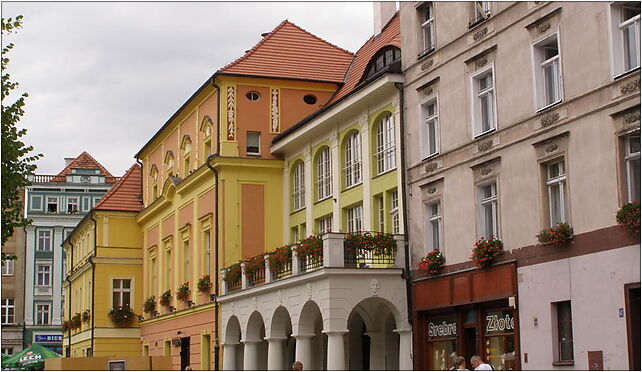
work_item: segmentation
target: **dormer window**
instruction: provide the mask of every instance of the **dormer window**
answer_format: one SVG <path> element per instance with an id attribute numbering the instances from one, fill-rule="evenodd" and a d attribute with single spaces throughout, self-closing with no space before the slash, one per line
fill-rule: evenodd
<path id="1" fill-rule="evenodd" d="M 373 56 L 368 65 L 366 72 L 361 80 L 365 80 L 391 65 L 396 62 L 399 62 L 401 58 L 401 51 L 399 48 L 392 46 L 387 46 L 382 49 Z"/>

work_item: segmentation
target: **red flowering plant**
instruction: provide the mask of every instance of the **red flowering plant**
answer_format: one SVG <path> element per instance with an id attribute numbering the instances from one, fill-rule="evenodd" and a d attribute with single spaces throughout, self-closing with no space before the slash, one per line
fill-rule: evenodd
<path id="1" fill-rule="evenodd" d="M 616 216 L 617 222 L 624 228 L 626 232 L 633 234 L 640 234 L 640 204 L 637 200 L 629 203 L 624 204 L 621 209 L 617 211 Z"/>
<path id="2" fill-rule="evenodd" d="M 61 331 L 62 333 L 66 333 L 70 328 L 70 322 L 68 321 L 63 321 L 61 327 Z"/>
<path id="3" fill-rule="evenodd" d="M 162 306 L 166 307 L 170 306 L 170 303 L 172 299 L 171 291 L 170 290 L 166 290 L 160 297 L 159 302 Z"/>
<path id="4" fill-rule="evenodd" d="M 81 313 L 75 313 L 75 315 L 71 318 L 70 323 L 70 328 L 74 329 L 82 327 L 81 326 Z"/>
<path id="5" fill-rule="evenodd" d="M 210 290 L 212 286 L 212 281 L 211 283 L 210 275 L 205 275 L 199 279 L 197 283 L 197 287 L 199 292 L 204 293 L 209 293 Z"/>
<path id="6" fill-rule="evenodd" d="M 224 279 L 228 286 L 233 286 L 238 285 L 240 284 L 241 274 L 241 263 L 239 262 L 228 267 Z"/>
<path id="7" fill-rule="evenodd" d="M 248 279 L 250 285 L 255 285 L 263 282 L 265 277 L 265 261 L 264 254 L 260 254 L 245 261 L 245 275 Z"/>
<path id="8" fill-rule="evenodd" d="M 179 286 L 176 291 L 176 298 L 179 300 L 183 301 L 187 301 L 190 293 L 189 281 L 187 281 Z"/>
<path id="9" fill-rule="evenodd" d="M 134 318 L 135 314 L 131 308 L 127 305 L 121 306 L 123 305 L 118 305 L 113 307 L 108 314 L 108 316 L 112 321 L 112 322 L 118 326 L 128 325 Z"/>
<path id="10" fill-rule="evenodd" d="M 156 301 L 155 296 L 151 296 L 145 300 L 143 308 L 144 312 L 149 313 L 151 313 L 155 311 L 156 309 Z"/>
<path id="11" fill-rule="evenodd" d="M 567 223 L 560 223 L 553 227 L 541 230 L 537 237 L 539 242 L 543 244 L 550 244 L 563 243 L 571 240 L 573 236 L 573 230 L 571 226 Z"/>
<path id="12" fill-rule="evenodd" d="M 301 260 L 307 259 L 318 260 L 323 257 L 323 247 L 322 240 L 320 235 L 312 235 L 300 241 L 300 243 L 296 246 L 296 251 L 297 257 Z"/>
<path id="13" fill-rule="evenodd" d="M 292 259 L 292 248 L 293 244 L 289 244 L 278 248 L 273 251 L 268 253 L 268 260 L 271 273 L 278 276 L 281 273 L 289 266 L 291 265 Z"/>
<path id="14" fill-rule="evenodd" d="M 345 247 L 348 253 L 354 254 L 360 251 L 371 251 L 375 254 L 380 255 L 385 255 L 390 256 L 395 254 L 397 250 L 397 245 L 392 235 L 384 233 L 358 232 L 350 232 L 345 237 Z"/>
<path id="15" fill-rule="evenodd" d="M 445 262 L 445 258 L 443 254 L 438 250 L 434 250 L 421 259 L 421 260 L 418 264 L 418 269 L 424 271 L 428 275 L 435 275 L 443 269 Z"/>
<path id="16" fill-rule="evenodd" d="M 497 257 L 503 253 L 503 245 L 501 241 L 491 235 L 487 240 L 483 237 L 478 240 L 475 244 L 472 250 L 471 259 L 475 260 L 478 267 L 483 268 L 489 266 L 495 259 Z"/>
<path id="17" fill-rule="evenodd" d="M 82 322 L 86 322 L 90 320 L 91 316 L 90 310 L 89 309 L 85 309 L 81 314 Z"/>

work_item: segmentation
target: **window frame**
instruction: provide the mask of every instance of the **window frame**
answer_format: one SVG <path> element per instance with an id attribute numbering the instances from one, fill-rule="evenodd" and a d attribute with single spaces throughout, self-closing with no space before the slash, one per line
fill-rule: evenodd
<path id="1" fill-rule="evenodd" d="M 640 177 L 640 169 L 639 165 L 641 152 L 640 151 L 632 153 L 630 144 L 632 138 L 637 137 L 639 145 L 640 141 L 640 132 L 637 133 L 632 133 L 624 136 L 624 155 L 625 177 L 627 197 L 627 202 L 640 201 L 639 198 L 634 198 L 634 187 L 638 187 L 638 194 L 640 191 L 640 184 L 635 182 L 634 177 L 631 177 L 631 169 L 637 169 L 638 173 L 638 180 Z M 637 159 L 638 165 L 634 164 Z"/>
<path id="2" fill-rule="evenodd" d="M 306 208 L 305 195 L 305 163 L 301 160 L 297 160 L 292 167 L 292 174 L 291 178 L 292 182 L 292 212 L 296 212 L 302 210 Z"/>
<path id="3" fill-rule="evenodd" d="M 438 96 L 436 95 L 431 97 L 421 104 L 421 112 L 422 144 L 422 159 L 424 160 L 439 154 L 440 152 L 440 137 L 439 114 L 439 107 Z M 429 121 L 434 122 L 434 151 L 430 150 L 431 141 L 430 130 L 429 131 L 430 126 Z M 434 114 L 430 115 L 429 112 L 429 107 L 434 105 L 435 107 Z"/>
<path id="4" fill-rule="evenodd" d="M 36 287 L 52 287 L 52 263 L 40 263 L 36 262 Z M 40 268 L 48 268 L 48 271 L 46 270 L 41 271 Z M 42 273 L 42 281 L 40 279 Z"/>
<path id="5" fill-rule="evenodd" d="M 564 101 L 563 75 L 562 64 L 562 49 L 561 45 L 560 28 L 556 29 L 538 38 L 531 43 L 531 51 L 533 65 L 534 93 L 536 112 L 539 112 Z M 547 103 L 547 82 L 546 67 L 553 65 L 557 64 L 557 89 L 559 97 L 555 100 Z M 557 55 L 546 59 L 545 54 L 544 46 L 551 38 L 555 38 L 557 45 Z"/>
<path id="6" fill-rule="evenodd" d="M 329 198 L 333 196 L 332 187 L 332 165 L 331 152 L 329 147 L 325 146 L 317 151 L 316 162 L 315 161 L 316 169 L 316 181 L 317 201 L 321 201 Z"/>
<path id="7" fill-rule="evenodd" d="M 380 116 L 375 123 L 375 147 L 376 151 L 374 155 L 374 162 L 376 165 L 376 175 L 381 175 L 397 169 L 396 154 L 396 137 L 394 121 L 394 117 L 392 113 L 388 112 Z"/>
<path id="8" fill-rule="evenodd" d="M 549 226 L 553 227 L 560 223 L 568 223 L 570 218 L 568 211 L 568 203 L 567 178 L 567 173 L 566 158 L 557 158 L 544 163 L 545 170 L 544 170 L 547 201 L 549 215 L 548 220 Z M 561 204 L 559 206 L 561 221 L 556 223 L 553 214 L 555 209 L 553 207 L 552 188 L 561 185 L 559 199 Z M 558 167 L 559 173 L 551 178 L 551 166 L 561 163 L 562 167 Z"/>
<path id="9" fill-rule="evenodd" d="M 391 227 L 392 234 L 400 234 L 400 224 L 399 205 L 399 201 L 398 188 L 389 192 L 391 208 L 390 209 L 390 216 L 392 228 Z"/>
<path id="10" fill-rule="evenodd" d="M 356 232 L 363 231 L 363 204 L 358 204 L 346 208 L 346 232 Z"/>
<path id="11" fill-rule="evenodd" d="M 472 98 L 471 106 L 472 128 L 473 138 L 477 138 L 497 130 L 497 106 L 496 97 L 495 66 L 493 61 L 490 65 L 485 68 L 479 69 L 470 75 L 470 86 Z M 482 96 L 490 95 L 492 99 L 491 100 L 492 108 L 488 113 L 493 116 L 489 123 L 490 128 L 486 130 L 483 130 L 481 114 L 481 105 Z M 484 89 L 478 88 L 480 80 L 490 73 L 492 86 L 488 87 Z"/>
<path id="12" fill-rule="evenodd" d="M 437 250 L 443 253 L 444 249 L 443 222 L 443 212 L 440 199 L 435 199 L 424 203 L 424 209 L 425 213 L 424 222 L 425 220 L 424 227 L 425 232 L 424 235 L 424 242 L 427 249 L 427 253 Z M 437 230 L 438 236 L 436 240 L 433 234 L 435 223 L 437 226 Z M 437 211 L 435 214 L 432 207 L 436 205 L 437 207 Z M 435 242 L 437 243 L 437 247 L 435 247 Z"/>
<path id="13" fill-rule="evenodd" d="M 36 324 L 39 325 L 51 325 L 52 309 L 50 303 L 46 303 L 34 302 L 35 306 Z M 46 319 L 43 317 L 46 313 Z M 41 306 L 43 309 L 41 312 Z"/>
<path id="14" fill-rule="evenodd" d="M 343 170 L 344 176 L 345 190 L 355 187 L 363 182 L 363 176 L 361 146 L 361 133 L 357 130 L 353 130 L 347 134 L 343 145 L 344 159 L 344 166 Z"/>
<path id="15" fill-rule="evenodd" d="M 14 276 L 15 274 L 15 260 L 6 260 L 2 259 L 2 264 L 1 275 L 4 276 Z"/>
<path id="16" fill-rule="evenodd" d="M 609 5 L 610 10 L 611 36 L 610 40 L 611 44 L 612 70 L 612 74 L 614 79 L 627 74 L 640 68 L 640 23 L 641 19 L 639 14 L 623 21 L 624 11 L 626 4 L 635 2 L 614 2 Z M 636 38 L 634 45 L 636 46 L 636 54 L 637 66 L 626 68 L 627 63 L 625 45 L 624 46 L 625 37 L 624 28 L 631 26 L 633 23 L 635 29 L 634 34 Z"/>
<path id="17" fill-rule="evenodd" d="M 423 48 L 419 55 L 424 55 L 435 49 L 436 45 L 436 36 L 435 23 L 434 6 L 433 2 L 427 2 L 417 9 L 420 11 L 420 20 L 419 20 L 421 32 L 421 37 Z M 428 34 L 429 36 L 427 41 L 426 35 Z M 429 40 L 431 45 L 427 45 Z"/>
<path id="18" fill-rule="evenodd" d="M 45 212 L 47 213 L 54 214 L 59 212 L 59 210 L 60 198 L 57 196 L 47 196 L 46 199 Z M 49 207 L 50 203 L 50 199 L 53 200 L 55 200 L 56 211 L 50 211 Z M 52 205 L 55 203 L 51 203 Z"/>
<path id="19" fill-rule="evenodd" d="M 67 213 L 77 213 L 80 211 L 80 199 L 79 197 L 75 197 L 69 196 L 66 198 L 67 204 Z M 74 212 L 72 206 L 73 208 L 73 203 L 70 201 L 75 200 L 75 203 L 76 211 Z"/>
<path id="20" fill-rule="evenodd" d="M 333 216 L 334 215 L 331 214 L 321 217 L 316 220 L 317 230 L 319 234 L 322 234 L 326 232 L 332 231 L 333 220 Z"/>
<path id="21" fill-rule="evenodd" d="M 575 360 L 574 350 L 574 346 L 572 314 L 572 304 L 570 300 L 553 303 L 555 310 L 555 343 L 556 347 L 555 360 L 553 364 L 573 364 Z M 563 343 L 570 344 L 570 352 L 572 356 L 572 359 L 562 359 L 562 351 Z M 568 323 L 568 327 L 570 340 L 562 340 L 562 323 Z M 569 319 L 564 321 L 560 320 L 560 314 L 563 310 L 563 306 L 567 306 Z"/>
<path id="22" fill-rule="evenodd" d="M 135 307 L 133 303 L 134 299 L 133 293 L 134 279 L 130 277 L 112 277 L 111 280 L 111 296 L 112 308 L 119 306 L 125 306 L 124 301 L 124 293 L 129 293 L 129 302 L 128 306 L 131 308 Z M 119 292 L 119 304 L 114 303 L 114 295 Z M 129 281 L 129 288 L 124 288 L 124 281 Z M 116 281 L 120 281 L 120 286 L 116 288 Z"/>
<path id="23" fill-rule="evenodd" d="M 16 320 L 15 307 L 15 298 L 2 298 L 1 304 L 1 308 L 0 317 L 2 325 L 14 325 Z"/>
<path id="24" fill-rule="evenodd" d="M 259 131 L 247 131 L 246 134 L 246 155 L 256 156 L 260 156 L 261 154 L 261 132 Z M 255 136 L 257 137 L 252 137 L 257 139 L 258 146 L 253 146 L 252 147 L 253 150 L 256 147 L 257 151 L 256 152 L 252 151 L 250 151 L 250 140 L 251 136 Z"/>
<path id="25" fill-rule="evenodd" d="M 487 239 L 494 237 L 500 239 L 500 228 L 499 224 L 500 220 L 500 215 L 499 196 L 497 179 L 492 179 L 476 185 L 478 217 L 478 225 L 479 229 L 478 233 L 478 237 L 483 237 Z M 492 220 L 492 231 L 489 231 L 488 224 L 486 217 L 486 207 L 490 205 Z M 484 188 L 490 187 L 491 195 L 487 197 L 484 196 Z"/>

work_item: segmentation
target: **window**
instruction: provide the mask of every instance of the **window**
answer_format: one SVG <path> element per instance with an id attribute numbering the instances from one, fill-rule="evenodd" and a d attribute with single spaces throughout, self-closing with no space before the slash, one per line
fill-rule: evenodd
<path id="1" fill-rule="evenodd" d="M 557 33 L 550 36 L 534 45 L 535 70 L 537 97 L 537 105 L 538 109 L 546 107 L 561 101 L 562 100 L 560 55 L 559 48 L 558 35 Z"/>
<path id="2" fill-rule="evenodd" d="M 472 5 L 473 5 L 473 18 L 469 25 L 471 27 L 477 24 L 490 17 L 491 13 L 490 8 L 490 1 L 474 1 Z"/>
<path id="3" fill-rule="evenodd" d="M 247 132 L 246 154 L 251 155 L 260 155 L 260 132 Z"/>
<path id="4" fill-rule="evenodd" d="M 120 306 L 130 306 L 131 304 L 130 300 L 131 292 L 131 279 L 113 279 L 113 307 Z"/>
<path id="5" fill-rule="evenodd" d="M 1 350 L 2 354 L 7 355 L 13 355 L 14 353 L 14 348 L 12 347 L 2 347 Z"/>
<path id="6" fill-rule="evenodd" d="M 50 324 L 50 304 L 36 304 L 36 324 L 41 325 L 46 325 Z"/>
<path id="7" fill-rule="evenodd" d="M 573 343 L 572 321 L 571 306 L 571 301 L 562 301 L 554 304 L 556 309 L 557 321 L 557 331 L 558 359 L 559 362 L 574 362 Z"/>
<path id="8" fill-rule="evenodd" d="M 392 234 L 400 234 L 399 207 L 399 203 L 398 194 L 397 190 L 393 190 L 395 191 L 390 192 L 391 206 L 390 215 L 391 213 L 392 229 Z"/>
<path id="9" fill-rule="evenodd" d="M 58 209 L 58 198 L 56 197 L 47 197 L 47 212 L 50 213 L 57 213 Z"/>
<path id="10" fill-rule="evenodd" d="M 348 188 L 358 184 L 362 182 L 361 169 L 361 160 L 360 137 L 359 133 L 356 131 L 349 135 L 345 143 L 345 166 L 344 170 L 345 178 L 345 187 Z"/>
<path id="11" fill-rule="evenodd" d="M 317 168 L 317 200 L 322 200 L 331 196 L 332 194 L 332 175 L 330 151 L 329 147 L 325 147 L 318 152 L 316 164 Z"/>
<path id="12" fill-rule="evenodd" d="M 311 105 L 316 103 L 317 101 L 317 97 L 313 95 L 305 95 L 303 99 L 305 103 Z"/>
<path id="13" fill-rule="evenodd" d="M 293 192 L 293 211 L 297 211 L 305 207 L 305 195 L 304 172 L 304 164 L 301 160 L 294 165 L 293 170 L 292 176 Z"/>
<path id="14" fill-rule="evenodd" d="M 549 206 L 550 222 L 551 227 L 563 222 L 567 222 L 566 190 L 565 189 L 566 179 L 565 168 L 565 164 L 563 160 L 546 165 L 546 172 L 547 176 L 546 183 L 549 198 L 548 202 Z"/>
<path id="15" fill-rule="evenodd" d="M 435 46 L 435 25 L 433 9 L 433 3 L 427 3 L 419 9 L 420 11 L 421 26 L 423 39 L 423 53 L 433 50 Z"/>
<path id="16" fill-rule="evenodd" d="M 183 156 L 183 178 L 185 178 L 189 176 L 191 169 L 190 170 L 191 150 L 191 142 L 190 138 L 187 135 L 183 137 L 181 148 L 182 148 Z"/>
<path id="17" fill-rule="evenodd" d="M 260 99 L 260 95 L 258 92 L 254 91 L 249 91 L 251 92 L 246 93 L 246 98 L 251 101 L 257 101 Z"/>
<path id="18" fill-rule="evenodd" d="M 477 74 L 472 77 L 473 93 L 473 109 L 474 135 L 478 136 L 495 129 L 495 104 L 494 81 L 494 71 L 492 67 Z"/>
<path id="19" fill-rule="evenodd" d="M 377 174 L 381 174 L 396 168 L 395 145 L 395 135 L 392 114 L 388 114 L 378 122 L 376 128 L 376 151 L 375 155 L 377 166 Z"/>
<path id="20" fill-rule="evenodd" d="M 51 265 L 49 264 L 38 264 L 37 267 L 37 280 L 36 285 L 39 286 L 51 286 Z"/>
<path id="21" fill-rule="evenodd" d="M 42 210 L 43 207 L 42 204 L 43 197 L 39 195 L 32 195 L 31 198 L 31 209 L 34 210 Z"/>
<path id="22" fill-rule="evenodd" d="M 301 240 L 300 239 L 299 228 L 297 227 L 293 227 L 292 229 L 291 227 L 291 232 L 292 240 L 293 242 L 297 242 Z"/>
<path id="23" fill-rule="evenodd" d="M 15 324 L 15 306 L 13 298 L 3 298 L 2 301 L 1 318 L 1 322 L 3 325 L 10 324 Z"/>
<path id="24" fill-rule="evenodd" d="M 203 232 L 203 253 L 204 257 L 203 262 L 203 271 L 204 275 L 210 275 L 211 250 L 211 233 L 209 229 Z"/>
<path id="25" fill-rule="evenodd" d="M 640 2 L 621 2 L 612 4 L 611 13 L 612 34 L 613 38 L 614 71 L 615 75 L 619 75 L 640 67 Z"/>
<path id="26" fill-rule="evenodd" d="M 401 50 L 398 48 L 393 46 L 389 46 L 383 48 L 376 53 L 371 59 L 365 70 L 366 71 L 362 77 L 360 83 L 379 72 L 383 70 L 397 62 L 401 60 Z"/>
<path id="27" fill-rule="evenodd" d="M 190 250 L 190 244 L 189 240 L 184 240 L 183 243 L 183 282 L 186 282 L 190 280 L 191 274 L 190 257 L 191 259 Z"/>
<path id="28" fill-rule="evenodd" d="M 439 152 L 439 132 L 438 111 L 437 100 L 434 99 L 423 105 L 422 108 L 424 120 L 424 124 L 422 127 L 422 137 L 423 141 L 422 146 L 422 154 L 423 158 L 426 158 L 436 154 Z"/>
<path id="29" fill-rule="evenodd" d="M 170 290 L 171 286 L 171 282 L 172 262 L 171 247 L 170 245 L 168 249 L 166 246 L 165 257 L 165 263 L 166 267 L 165 274 L 165 288 Z"/>
<path id="30" fill-rule="evenodd" d="M 2 276 L 13 276 L 14 274 L 15 260 L 2 260 Z"/>
<path id="31" fill-rule="evenodd" d="M 625 157 L 626 179 L 628 202 L 636 201 L 640 201 L 640 170 L 641 166 L 640 157 L 640 134 L 636 134 L 625 137 Z"/>
<path id="32" fill-rule="evenodd" d="M 151 259 L 150 266 L 150 286 L 152 296 L 157 294 L 156 276 L 157 268 L 156 261 L 156 257 L 152 257 Z"/>
<path id="33" fill-rule="evenodd" d="M 174 164 L 174 156 L 172 151 L 167 151 L 165 158 L 166 171 L 167 171 L 168 176 L 170 176 L 172 175 L 172 171 Z"/>
<path id="34" fill-rule="evenodd" d="M 356 232 L 362 230 L 362 219 L 363 209 L 362 205 L 357 205 L 347 209 L 347 232 Z"/>
<path id="35" fill-rule="evenodd" d="M 498 200 L 496 182 L 491 182 L 477 187 L 478 198 L 479 220 L 479 235 L 486 238 L 494 237 L 498 237 Z"/>
<path id="36" fill-rule="evenodd" d="M 78 213 L 79 208 L 78 207 L 78 198 L 76 197 L 68 197 L 67 200 L 67 213 Z"/>
<path id="37" fill-rule="evenodd" d="M 381 232 L 385 232 L 385 220 L 384 216 L 385 212 L 384 200 L 382 195 L 377 195 L 379 196 L 375 196 L 375 202 L 374 204 L 376 208 L 376 213 L 377 213 L 376 217 L 377 223 L 377 231 Z"/>
<path id="38" fill-rule="evenodd" d="M 425 205 L 426 214 L 427 218 L 425 220 L 425 243 L 428 252 L 435 250 L 443 251 L 441 238 L 442 224 L 442 219 L 440 201 L 435 201 Z"/>
<path id="39" fill-rule="evenodd" d="M 318 232 L 318 233 L 322 233 L 332 231 L 332 224 L 333 220 L 332 219 L 332 215 L 331 215 L 324 217 L 317 220 Z"/>

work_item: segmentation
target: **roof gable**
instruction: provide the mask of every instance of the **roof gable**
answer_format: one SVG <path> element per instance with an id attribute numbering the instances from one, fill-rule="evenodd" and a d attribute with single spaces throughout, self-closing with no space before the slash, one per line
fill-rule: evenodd
<path id="1" fill-rule="evenodd" d="M 338 47 L 312 34 L 289 21 L 285 20 L 269 33 L 257 44 L 238 59 L 220 69 L 218 73 L 310 80 L 342 83 L 348 68 L 353 59 L 353 53 Z"/>
<path id="2" fill-rule="evenodd" d="M 111 184 L 116 183 L 117 178 L 112 175 L 108 170 L 97 161 L 89 154 L 85 150 L 60 172 L 50 181 L 53 182 L 66 182 L 66 175 L 71 174 L 72 172 L 72 168 L 81 169 L 99 169 L 101 175 L 105 176 L 105 182 Z"/>
<path id="3" fill-rule="evenodd" d="M 141 198 L 142 174 L 140 165 L 134 164 L 109 191 L 101 198 L 99 202 L 94 208 L 94 210 L 140 211 L 143 207 Z"/>

